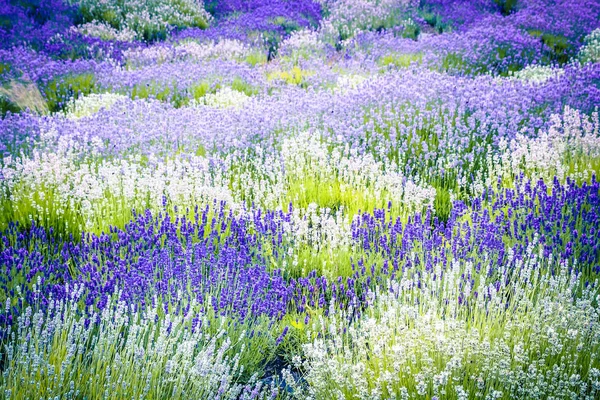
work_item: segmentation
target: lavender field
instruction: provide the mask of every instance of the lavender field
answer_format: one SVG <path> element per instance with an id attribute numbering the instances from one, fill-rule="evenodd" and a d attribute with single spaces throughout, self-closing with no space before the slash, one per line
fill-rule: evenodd
<path id="1" fill-rule="evenodd" d="M 600 1 L 594 0 L 69 0 L 0 0 L 0 399 L 36 400 L 97 399 L 402 399 L 455 400 L 546 399 L 600 399 Z"/>

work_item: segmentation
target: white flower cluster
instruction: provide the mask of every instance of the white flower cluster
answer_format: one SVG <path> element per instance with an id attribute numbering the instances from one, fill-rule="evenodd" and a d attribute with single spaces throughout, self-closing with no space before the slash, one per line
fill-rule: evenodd
<path id="1" fill-rule="evenodd" d="M 151 46 L 128 49 L 123 52 L 128 68 L 140 68 L 146 66 L 160 65 L 166 62 L 176 62 L 180 61 L 193 62 L 215 59 L 237 61 L 242 61 L 257 50 L 240 41 L 233 39 L 221 39 L 217 41 L 198 42 L 191 40 L 187 40 L 171 45 L 166 45 L 163 43 Z"/>
<path id="2" fill-rule="evenodd" d="M 538 65 L 528 65 L 523 69 L 515 72 L 510 76 L 516 79 L 523 80 L 531 83 L 538 84 L 546 82 L 548 79 L 561 77 L 560 76 L 564 73 L 563 69 L 550 66 Z"/>
<path id="3" fill-rule="evenodd" d="M 588 35 L 584 38 L 585 45 L 580 48 L 579 55 L 579 60 L 583 62 L 589 62 L 596 63 L 600 62 L 600 28 L 593 31 Z"/>
<path id="4" fill-rule="evenodd" d="M 580 180 L 589 179 L 595 173 L 600 162 L 600 125 L 598 113 L 594 112 L 591 116 L 582 115 L 579 111 L 566 107 L 563 116 L 557 115 L 552 116 L 552 125 L 548 132 L 542 132 L 539 136 L 534 138 L 520 135 L 509 143 L 504 140 L 500 142 L 500 153 L 494 156 L 490 156 L 488 163 L 493 175 L 509 178 L 516 173 L 521 172 L 535 179 L 543 178 L 550 183 L 555 175 L 562 182 L 568 176 Z"/>
<path id="5" fill-rule="evenodd" d="M 76 99 L 72 99 L 67 106 L 65 111 L 68 118 L 74 118 L 74 119 L 91 116 L 103 109 L 108 110 L 116 103 L 123 100 L 128 99 L 128 97 L 124 95 L 113 93 L 93 93 L 86 96 L 83 96 Z"/>
<path id="6" fill-rule="evenodd" d="M 199 60 L 212 59 L 217 58 L 225 60 L 241 60 L 250 54 L 252 50 L 249 46 L 238 40 L 234 39 L 221 39 L 218 41 L 212 41 L 201 43 L 193 41 L 185 41 L 177 45 L 176 44 L 176 49 L 182 53 L 184 57 Z"/>
<path id="7" fill-rule="evenodd" d="M 330 35 L 339 36 L 343 39 L 351 38 L 361 31 L 368 30 L 374 30 L 380 28 L 388 28 L 407 22 L 403 20 L 402 14 L 409 7 L 416 3 L 412 0 L 327 0 L 322 2 L 329 13 L 328 17 L 322 22 L 321 29 L 326 36 Z"/>
<path id="8" fill-rule="evenodd" d="M 316 31 L 308 29 L 303 29 L 294 32 L 280 44 L 278 52 L 281 56 L 289 58 L 296 64 L 301 59 L 309 59 L 323 55 L 325 50 L 325 44 L 319 39 L 319 35 Z"/>
<path id="9" fill-rule="evenodd" d="M 432 207 L 436 192 L 433 187 L 416 183 L 407 178 L 398 170 L 398 166 L 390 162 L 376 161 L 371 153 L 361 154 L 355 149 L 351 149 L 347 144 L 343 147 L 336 146 L 331 142 L 321 139 L 320 135 L 308 131 L 283 140 L 281 153 L 284 161 L 285 174 L 290 182 L 315 182 L 322 186 L 321 190 L 329 190 L 332 197 L 338 196 L 352 203 L 359 200 L 372 204 L 379 204 L 381 208 L 391 201 L 402 208 L 406 212 L 412 212 L 427 207 Z M 300 188 L 301 193 L 310 188 L 305 186 Z M 310 198 L 319 198 L 318 194 Z M 330 152 L 329 147 L 334 148 Z"/>
<path id="10" fill-rule="evenodd" d="M 205 328 L 210 326 L 206 321 L 193 331 L 189 328 L 194 312 L 184 316 L 165 314 L 157 324 L 156 315 L 162 311 L 155 308 L 139 311 L 117 299 L 120 293 L 116 293 L 100 314 L 91 316 L 91 323 L 81 317 L 76 293 L 64 300 L 50 300 L 49 308 L 46 312 L 28 310 L 18 317 L 17 330 L 5 344 L 7 349 L 3 372 L 3 382 L 9 385 L 2 388 L 5 395 L 13 390 L 17 393 L 37 393 L 42 378 L 44 390 L 55 398 L 73 399 L 101 397 L 105 399 L 159 398 L 182 399 L 196 398 L 245 399 L 264 399 L 275 391 L 273 387 L 265 386 L 254 377 L 245 385 L 237 382 L 243 371 L 239 361 L 246 349 L 231 355 L 232 342 L 222 332 L 212 336 Z M 162 303 L 155 301 L 156 307 Z"/>
<path id="11" fill-rule="evenodd" d="M 197 101 L 194 101 L 193 104 L 202 103 L 208 106 L 218 108 L 241 108 L 250 100 L 250 96 L 246 95 L 246 94 L 228 87 L 220 88 L 216 93 L 208 93 Z"/>
<path id="12" fill-rule="evenodd" d="M 328 318 L 315 323 L 312 342 L 303 346 L 304 360 L 296 359 L 296 364 L 303 367 L 308 387 L 302 390 L 288 372 L 286 379 L 297 391 L 297 398 L 405 399 L 412 398 L 570 398 L 593 399 L 600 395 L 599 366 L 600 336 L 599 311 L 594 305 L 598 297 L 593 288 L 582 289 L 575 303 L 572 298 L 575 292 L 583 288 L 583 282 L 574 272 L 571 276 L 563 265 L 554 276 L 542 268 L 543 260 L 533 252 L 531 259 L 522 261 L 513 271 L 498 271 L 500 277 L 513 275 L 510 279 L 500 278 L 499 286 L 487 273 L 479 274 L 471 264 L 455 262 L 442 273 L 440 265 L 431 273 L 419 272 L 390 283 L 388 289 L 371 294 L 371 303 L 360 319 L 348 323 L 350 313 L 338 312 L 332 307 Z M 475 277 L 474 285 L 464 276 Z"/>
<path id="13" fill-rule="evenodd" d="M 71 27 L 72 30 L 86 36 L 98 38 L 109 41 L 114 40 L 119 41 L 130 42 L 136 40 L 137 36 L 136 32 L 126 27 L 119 30 L 104 22 L 97 21 L 93 21 L 77 26 Z"/>
<path id="14" fill-rule="evenodd" d="M 130 49 L 123 50 L 123 54 L 127 67 L 131 69 L 140 68 L 152 65 L 159 65 L 167 62 L 171 62 L 177 60 L 177 53 L 174 47 L 163 45 L 152 45 L 154 46 L 141 47 L 137 47 Z"/>
<path id="15" fill-rule="evenodd" d="M 356 74 L 344 74 L 338 76 L 337 81 L 337 85 L 334 90 L 341 93 L 345 93 L 358 88 L 361 84 L 367 80 L 364 76 Z"/>
<path id="16" fill-rule="evenodd" d="M 292 224 L 285 228 L 291 236 L 293 246 L 297 247 L 308 245 L 317 250 L 326 247 L 333 249 L 349 246 L 351 237 L 350 224 L 348 220 L 344 215 L 342 207 L 335 212 L 326 208 L 319 208 L 316 203 L 312 203 L 304 210 L 294 208 L 292 218 Z"/>
<path id="17" fill-rule="evenodd" d="M 97 231 L 108 221 L 125 221 L 131 209 L 160 208 L 164 197 L 172 204 L 185 208 L 218 200 L 226 202 L 236 209 L 243 204 L 270 208 L 287 207 L 291 201 L 298 213 L 290 230 L 296 237 L 296 243 L 338 247 L 348 244 L 350 218 L 359 211 L 370 211 L 375 208 L 385 208 L 391 201 L 394 211 L 405 215 L 427 208 L 433 208 L 436 191 L 433 187 L 413 181 L 404 176 L 392 162 L 376 161 L 371 154 L 361 155 L 358 151 L 322 139 L 318 134 L 307 132 L 283 139 L 280 149 L 263 150 L 259 145 L 254 149 L 239 151 L 220 157 L 207 158 L 185 153 L 169 158 L 145 157 L 130 155 L 117 159 L 103 158 L 100 154 L 104 142 L 96 136 L 89 136 L 80 147 L 67 135 L 60 135 L 54 131 L 43 131 L 42 144 L 29 155 L 6 158 L 0 171 L 3 177 L 1 197 L 11 208 L 14 217 L 21 220 L 31 214 L 41 218 L 76 218 L 81 226 L 72 227 Z M 205 97 L 206 105 L 198 107 L 240 107 L 249 97 L 230 88 Z M 71 107 L 70 116 L 81 117 L 109 103 L 101 97 L 89 96 Z"/>
<path id="18" fill-rule="evenodd" d="M 84 161 L 78 160 L 73 151 L 46 152 L 35 150 L 31 157 L 20 157 L 13 160 L 6 160 L 1 172 L 3 177 L 3 197 L 14 205 L 13 212 L 20 216 L 34 213 L 43 220 L 55 218 L 79 221 L 80 225 L 72 228 L 96 231 L 106 228 L 106 221 L 127 222 L 131 210 L 158 209 L 162 207 L 164 197 L 172 204 L 184 209 L 195 204 L 209 204 L 215 199 L 229 203 L 233 206 L 233 198 L 222 175 L 217 171 L 209 169 L 209 162 L 206 158 L 192 156 L 161 160 L 143 160 L 139 157 L 96 161 L 92 158 Z"/>
<path id="19" fill-rule="evenodd" d="M 171 26 L 206 26 L 211 19 L 211 15 L 205 11 L 201 0 L 180 0 L 176 1 L 162 0 L 130 0 L 126 1 L 114 0 L 97 1 L 93 0 L 69 0 L 70 3 L 79 7 L 85 19 L 96 25 L 103 23 L 120 31 L 135 32 L 138 38 L 150 38 L 154 35 L 162 33 Z M 90 28 L 94 31 L 98 31 L 98 28 Z"/>

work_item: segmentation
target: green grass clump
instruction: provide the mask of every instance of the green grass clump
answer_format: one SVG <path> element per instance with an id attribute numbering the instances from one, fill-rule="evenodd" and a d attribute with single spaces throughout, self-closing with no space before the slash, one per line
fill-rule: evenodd
<path id="1" fill-rule="evenodd" d="M 343 183 L 337 178 L 330 179 L 315 177 L 308 174 L 307 175 L 290 177 L 287 188 L 286 197 L 282 199 L 281 206 L 283 207 L 291 202 L 299 207 L 305 208 L 312 203 L 316 203 L 319 207 L 328 208 L 334 212 L 343 208 L 353 216 L 358 210 L 371 211 L 379 205 L 370 197 L 367 190 L 359 190 Z"/>
<path id="2" fill-rule="evenodd" d="M 83 73 L 85 74 L 63 76 L 55 78 L 41 88 L 46 99 L 49 110 L 53 112 L 62 110 L 71 100 L 97 91 L 96 79 L 93 73 Z"/>
<path id="3" fill-rule="evenodd" d="M 467 64 L 464 59 L 460 54 L 456 53 L 449 53 L 444 56 L 441 61 L 441 65 L 440 67 L 442 71 L 446 71 L 463 70 L 466 68 Z"/>
<path id="4" fill-rule="evenodd" d="M 403 21 L 400 35 L 404 38 L 413 39 L 413 40 L 417 40 L 421 32 L 421 30 L 420 26 L 411 19 L 410 18 L 408 19 Z"/>
<path id="5" fill-rule="evenodd" d="M 0 94 L 0 115 L 3 119 L 5 117 L 7 113 L 17 113 L 21 111 L 20 107 L 13 102 L 5 96 L 4 96 Z"/>
<path id="6" fill-rule="evenodd" d="M 141 83 L 134 86 L 130 94 L 132 99 L 155 99 L 164 102 L 170 103 L 175 107 L 180 107 L 186 105 L 189 101 L 189 100 L 184 91 L 178 89 L 177 85 L 175 82 L 171 85 L 160 85 L 153 82 L 151 83 Z"/>
<path id="7" fill-rule="evenodd" d="M 258 94 L 259 90 L 259 89 L 246 82 L 240 78 L 236 77 L 231 84 L 231 89 L 232 89 L 245 94 L 248 96 L 252 96 Z"/>
<path id="8" fill-rule="evenodd" d="M 441 221 L 445 222 L 449 219 L 452 209 L 452 201 L 450 192 L 447 188 L 443 187 L 436 187 L 436 196 L 434 202 L 434 208 L 436 217 Z"/>
<path id="9" fill-rule="evenodd" d="M 253 52 L 245 57 L 244 61 L 254 67 L 254 66 L 259 65 L 265 64 L 267 61 L 267 55 L 260 52 Z"/>
<path id="10" fill-rule="evenodd" d="M 573 47 L 569 42 L 567 38 L 561 35 L 556 35 L 545 33 L 541 36 L 542 43 L 549 48 L 548 60 L 550 62 L 556 62 L 562 65 L 568 62 L 575 51 Z"/>
<path id="11" fill-rule="evenodd" d="M 434 28 L 437 33 L 442 33 L 450 30 L 450 26 L 448 23 L 444 22 L 442 16 L 437 13 L 430 11 L 425 10 L 421 10 L 420 14 L 427 24 Z"/>
<path id="12" fill-rule="evenodd" d="M 3 74 L 7 73 L 11 71 L 11 65 L 8 63 L 4 63 L 0 62 L 0 78 Z"/>
<path id="13" fill-rule="evenodd" d="M 194 100 L 198 100 L 205 96 L 206 94 L 211 93 L 215 93 L 216 89 L 211 86 L 211 84 L 205 81 L 195 84 L 188 88 L 188 93 L 190 98 Z"/>
<path id="14" fill-rule="evenodd" d="M 267 79 L 270 81 L 275 81 L 279 80 L 289 84 L 297 85 L 302 87 L 306 86 L 305 79 L 310 76 L 314 75 L 314 72 L 308 70 L 304 70 L 297 66 L 294 66 L 291 70 L 275 71 L 272 72 L 267 75 Z"/>
<path id="15" fill-rule="evenodd" d="M 422 63 L 423 55 L 422 53 L 410 53 L 406 54 L 389 54 L 379 59 L 378 62 L 381 66 L 385 67 L 392 66 L 398 68 L 406 68 L 414 64 L 419 65 Z"/>
<path id="16" fill-rule="evenodd" d="M 188 105 L 192 100 L 197 101 L 202 99 L 208 94 L 215 94 L 226 84 L 220 81 L 209 81 L 205 80 L 196 83 L 186 88 L 179 88 L 175 82 L 169 85 L 161 84 L 154 82 L 148 82 L 135 85 L 129 94 L 132 99 L 154 99 L 172 104 L 176 108 Z M 231 83 L 231 89 L 232 89 L 250 96 L 258 94 L 259 89 L 237 77 Z"/>
<path id="17" fill-rule="evenodd" d="M 500 8 L 502 15 L 506 16 L 510 14 L 514 11 L 515 11 L 518 1 L 516 0 L 494 0 L 494 1 Z"/>
<path id="18" fill-rule="evenodd" d="M 544 46 L 544 57 L 543 62 L 546 64 L 557 63 L 561 65 L 566 64 L 571 58 L 575 54 L 576 50 L 565 36 L 553 34 L 534 29 L 528 31 L 531 36 L 539 38 Z"/>

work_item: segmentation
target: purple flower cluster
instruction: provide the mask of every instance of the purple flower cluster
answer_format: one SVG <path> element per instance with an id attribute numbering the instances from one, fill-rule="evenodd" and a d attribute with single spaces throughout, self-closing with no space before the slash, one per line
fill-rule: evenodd
<path id="1" fill-rule="evenodd" d="M 402 155 L 409 154 L 411 147 L 425 148 L 429 156 L 421 159 L 407 158 L 406 174 L 418 167 L 415 162 L 426 162 L 437 169 L 435 161 L 449 152 L 456 155 L 456 164 L 471 163 L 486 150 L 482 143 L 496 144 L 503 138 L 510 141 L 519 132 L 534 135 L 548 128 L 551 114 L 560 114 L 566 105 L 590 113 L 600 102 L 600 89 L 597 84 L 600 73 L 600 64 L 590 64 L 583 67 L 570 67 L 559 77 L 538 85 L 532 85 L 519 81 L 498 81 L 490 77 L 459 78 L 420 69 L 399 70 L 363 84 L 359 90 L 338 94 L 288 86 L 269 96 L 260 96 L 241 109 L 191 108 L 176 109 L 167 103 L 126 101 L 91 117 L 78 120 L 29 116 L 14 117 L 0 125 L 0 138 L 27 137 L 28 132 L 36 132 L 40 125 L 85 144 L 92 136 L 99 136 L 105 147 L 99 151 L 109 154 L 122 154 L 136 149 L 144 154 L 159 154 L 183 148 L 195 150 L 200 143 L 207 149 L 226 151 L 234 147 L 248 147 L 258 141 L 267 148 L 274 139 L 273 131 L 303 126 L 320 130 L 334 142 L 343 136 L 343 141 L 363 153 L 379 143 L 384 143 Z M 161 78 L 167 88 L 174 83 L 168 79 L 170 73 L 179 74 L 175 66 L 168 64 L 146 72 L 132 71 L 119 72 L 123 82 L 111 79 L 111 72 L 98 74 L 104 85 L 122 85 L 123 89 L 153 81 L 149 77 Z M 189 65 L 181 71 L 212 71 L 216 73 L 229 65 L 231 74 L 255 84 L 260 81 L 253 70 L 238 64 L 214 63 L 216 64 Z M 426 139 L 416 133 L 425 129 L 437 133 L 440 142 L 435 148 L 426 143 Z M 192 85 L 190 78 L 183 76 L 182 81 Z"/>
<path id="2" fill-rule="evenodd" d="M 384 210 L 364 214 L 354 221 L 352 229 L 353 237 L 367 253 L 372 252 L 383 255 L 396 272 L 414 268 L 432 271 L 435 265 L 442 264 L 446 266 L 453 261 L 469 262 L 488 269 L 490 274 L 501 267 L 510 268 L 518 260 L 528 256 L 529 246 L 538 246 L 548 264 L 552 264 L 552 256 L 593 276 L 600 273 L 600 249 L 598 245 L 600 238 L 600 218 L 598 212 L 600 208 L 600 184 L 594 179 L 591 183 L 578 186 L 571 182 L 562 185 L 555 180 L 551 189 L 541 180 L 536 183 L 519 180 L 515 189 L 488 190 L 482 195 L 472 199 L 470 205 L 457 201 L 447 222 L 439 222 L 428 213 L 423 216 L 416 215 L 403 224 L 399 218 L 391 221 Z"/>
<path id="3" fill-rule="evenodd" d="M 0 62 L 11 67 L 1 75 L 3 79 L 7 79 L 17 77 L 25 77 L 43 86 L 53 79 L 60 76 L 67 75 L 73 75 L 85 73 L 92 73 L 98 69 L 108 65 L 100 61 L 84 59 L 66 60 L 56 60 L 42 52 L 37 52 L 29 48 L 23 47 L 17 47 L 7 50 L 0 50 Z"/>
<path id="4" fill-rule="evenodd" d="M 533 30 L 549 34 L 562 36 L 568 39 L 571 43 L 580 45 L 584 35 L 597 28 L 600 23 L 600 6 L 596 1 L 582 0 L 558 1 L 554 0 L 525 0 L 513 1 L 479 0 L 475 1 L 465 0 L 428 0 L 423 3 L 423 9 L 433 14 L 439 15 L 443 22 L 450 25 L 453 30 L 467 31 L 477 25 L 489 25 L 496 21 L 495 17 L 501 15 L 511 24 L 519 28 L 529 31 Z"/>
<path id="5" fill-rule="evenodd" d="M 0 120 L 0 130 L 2 133 L 0 136 L 0 158 L 11 155 L 18 154 L 27 154 L 27 150 L 32 148 L 39 139 L 40 130 L 43 125 L 44 118 L 27 113 L 20 114 L 10 114 Z"/>
<path id="6" fill-rule="evenodd" d="M 452 262 L 472 263 L 479 272 L 494 276 L 498 271 L 518 268 L 519 261 L 536 252 L 552 266 L 554 257 L 581 271 L 591 280 L 600 273 L 600 216 L 600 184 L 594 179 L 590 184 L 578 185 L 555 182 L 551 190 L 541 181 L 536 184 L 520 180 L 515 189 L 489 190 L 468 205 L 457 201 L 448 222 L 440 222 L 429 213 L 413 215 L 404 223 L 400 218 L 392 220 L 385 209 L 359 215 L 352 224 L 352 238 L 360 256 L 352 262 L 353 275 L 330 280 L 314 271 L 304 277 L 291 278 L 285 271 L 270 268 L 272 260 L 286 260 L 290 244 L 284 233 L 284 225 L 290 222 L 292 213 L 251 211 L 243 216 L 235 216 L 222 206 L 193 211 L 194 218 L 172 217 L 167 214 L 153 215 L 149 212 L 137 215 L 123 230 L 115 229 L 100 236 L 85 234 L 77 240 L 60 241 L 50 232 L 36 226 L 26 233 L 19 233 L 18 225 L 13 225 L 3 234 L 0 246 L 0 264 L 3 268 L 0 286 L 10 297 L 15 296 L 15 285 L 41 282 L 43 299 L 30 290 L 25 297 L 28 302 L 45 301 L 50 293 L 56 298 L 65 296 L 65 283 L 83 285 L 85 304 L 103 308 L 109 296 L 119 288 L 122 300 L 141 306 L 150 305 L 157 299 L 165 306 L 181 307 L 181 303 L 171 304 L 169 299 L 194 298 L 217 313 L 243 319 L 264 315 L 278 320 L 291 310 L 304 314 L 310 308 L 324 308 L 332 302 L 340 307 L 366 305 L 366 294 L 387 279 L 396 279 L 407 273 L 431 273 L 438 267 L 443 274 Z"/>
<path id="7" fill-rule="evenodd" d="M 452 1 L 438 0 L 426 2 L 424 9 L 427 22 L 438 24 L 438 29 L 452 30 L 445 25 L 450 25 L 455 31 L 437 36 L 429 37 L 420 44 L 421 50 L 441 55 L 441 59 L 437 59 L 431 64 L 455 72 L 473 74 L 492 72 L 503 74 L 520 69 L 529 64 L 541 64 L 566 63 L 583 43 L 584 36 L 600 26 L 600 5 L 596 2 L 584 0 L 563 1 L 539 0 L 515 1 Z"/>
<path id="8" fill-rule="evenodd" d="M 25 1 L 3 0 L 0 4 L 0 48 L 9 48 L 16 45 L 29 44 L 41 50 L 53 36 L 66 32 L 73 25 L 76 14 L 76 9 L 62 0 L 39 0 Z"/>
<path id="9" fill-rule="evenodd" d="M 234 315 L 242 319 L 263 315 L 278 319 L 285 314 L 291 292 L 280 271 L 268 271 L 266 261 L 261 251 L 260 232 L 253 233 L 244 219 L 234 217 L 221 206 L 217 215 L 211 215 L 208 208 L 195 211 L 195 219 L 189 220 L 184 217 L 173 219 L 167 215 L 152 215 L 148 212 L 138 215 L 123 229 L 98 236 L 86 234 L 79 240 L 72 240 L 62 243 L 53 239 L 52 232 L 34 226 L 28 234 L 17 234 L 18 226 L 12 226 L 3 238 L 2 264 L 4 268 L 3 287 L 15 297 L 14 290 L 8 290 L 7 284 L 14 283 L 15 276 L 22 276 L 26 281 L 35 282 L 34 277 L 41 276 L 41 283 L 45 288 L 43 303 L 51 293 L 56 298 L 63 298 L 67 293 L 64 283 L 83 285 L 86 292 L 84 299 L 86 306 L 93 305 L 100 309 L 104 307 L 108 297 L 118 289 L 122 291 L 121 300 L 144 307 L 158 298 L 167 306 L 170 298 L 182 299 L 180 294 L 194 298 L 218 314 Z M 35 300 L 31 291 L 26 298 L 31 302 Z"/>

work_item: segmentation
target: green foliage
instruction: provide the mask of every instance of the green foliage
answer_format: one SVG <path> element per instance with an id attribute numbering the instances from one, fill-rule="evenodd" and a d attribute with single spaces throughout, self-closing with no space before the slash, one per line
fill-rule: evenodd
<path id="1" fill-rule="evenodd" d="M 567 63 L 574 54 L 575 50 L 573 46 L 565 36 L 560 35 L 556 35 L 538 30 L 530 30 L 528 31 L 531 36 L 539 38 L 544 46 L 545 51 L 544 64 L 556 63 L 563 64 Z"/>
<path id="2" fill-rule="evenodd" d="M 204 8 L 207 12 L 213 16 L 215 16 L 217 12 L 218 0 L 206 0 L 204 3 Z"/>
<path id="3" fill-rule="evenodd" d="M 4 95 L 0 94 L 0 114 L 3 118 L 8 112 L 13 113 L 17 113 L 21 111 L 19 107 Z"/>
<path id="4" fill-rule="evenodd" d="M 444 22 L 442 17 L 438 14 L 429 10 L 424 9 L 420 11 L 420 15 L 425 21 L 429 25 L 434 28 L 437 33 L 442 33 L 450 30 L 450 26 L 448 23 Z"/>
<path id="5" fill-rule="evenodd" d="M 282 27 L 284 31 L 286 36 L 290 35 L 293 31 L 298 30 L 300 27 L 296 21 L 286 19 L 286 18 L 281 16 L 273 19 L 274 24 Z"/>
<path id="6" fill-rule="evenodd" d="M 305 78 L 313 75 L 314 73 L 312 71 L 304 70 L 297 66 L 294 66 L 291 70 L 287 71 L 274 71 L 268 74 L 267 77 L 268 80 L 280 80 L 285 82 L 288 84 L 292 84 L 305 87 Z"/>
<path id="7" fill-rule="evenodd" d="M 267 62 L 267 55 L 261 52 L 253 52 L 246 56 L 247 57 L 243 60 L 252 66 L 254 66 L 264 64 Z"/>
<path id="8" fill-rule="evenodd" d="M 359 210 L 364 211 L 371 211 L 375 208 L 382 208 L 383 203 L 378 204 L 370 194 L 368 188 L 364 188 L 364 190 L 359 190 L 349 187 L 336 178 L 326 179 L 306 175 L 301 177 L 293 177 L 289 181 L 286 197 L 281 202 L 282 207 L 292 202 L 299 207 L 306 208 L 310 203 L 315 203 L 320 207 L 328 208 L 334 212 L 342 208 L 352 215 L 356 214 Z"/>
<path id="9" fill-rule="evenodd" d="M 407 38 L 415 40 L 417 39 L 421 31 L 421 29 L 419 25 L 415 23 L 412 19 L 405 20 L 402 26 L 401 35 L 403 38 Z"/>
<path id="10" fill-rule="evenodd" d="M 4 74 L 11 71 L 11 65 L 7 63 L 0 63 L 0 77 Z"/>
<path id="11" fill-rule="evenodd" d="M 207 151 L 205 146 L 200 144 L 197 149 L 195 153 L 196 156 L 200 156 L 204 157 L 207 155 Z"/>
<path id="12" fill-rule="evenodd" d="M 13 25 L 13 20 L 8 16 L 4 15 L 0 15 L 0 29 L 3 29 L 9 31 L 12 29 Z"/>
<path id="13" fill-rule="evenodd" d="M 252 96 L 258 94 L 259 89 L 255 87 L 246 82 L 237 76 L 233 81 L 231 85 L 232 89 L 245 94 L 249 96 Z"/>
<path id="14" fill-rule="evenodd" d="M 203 97 L 208 93 L 213 93 L 217 90 L 213 88 L 212 88 L 209 82 L 205 81 L 201 82 L 191 86 L 188 90 L 189 95 L 191 99 L 198 100 Z"/>
<path id="15" fill-rule="evenodd" d="M 76 99 L 80 96 L 89 94 L 97 91 L 96 80 L 94 74 L 90 73 L 83 73 L 85 74 L 61 76 L 50 81 L 42 90 L 48 104 L 49 110 L 53 112 L 61 110 L 66 106 L 71 99 Z"/>
<path id="16" fill-rule="evenodd" d="M 566 64 L 574 53 L 574 49 L 566 37 L 559 35 L 555 35 L 547 33 L 543 33 L 541 37 L 542 42 L 549 50 L 547 57 L 549 62 L 556 62 L 560 64 Z"/>
<path id="17" fill-rule="evenodd" d="M 463 58 L 460 54 L 456 53 L 449 53 L 443 57 L 441 63 L 441 67 L 442 71 L 460 70 L 465 68 L 466 64 Z"/>
<path id="18" fill-rule="evenodd" d="M 502 15 L 506 16 L 510 14 L 515 10 L 518 0 L 494 0 L 494 1 L 500 8 Z"/>
<path id="19" fill-rule="evenodd" d="M 266 31 L 268 32 L 260 31 L 253 32 L 253 36 L 262 41 L 267 49 L 267 61 L 271 60 L 276 56 L 279 45 L 282 39 L 281 35 L 277 32 L 273 31 Z"/>
<path id="20" fill-rule="evenodd" d="M 387 55 L 383 57 L 378 60 L 379 65 L 386 67 L 391 66 L 399 68 L 406 68 L 414 64 L 422 64 L 423 54 L 421 53 L 407 53 L 403 54 L 393 53 Z"/>
<path id="21" fill-rule="evenodd" d="M 147 99 L 149 98 L 171 103 L 175 107 L 180 107 L 187 104 L 188 98 L 178 90 L 176 85 L 174 83 L 173 87 L 164 85 L 160 85 L 152 83 L 143 83 L 134 86 L 130 94 L 132 99 Z"/>
<path id="22" fill-rule="evenodd" d="M 441 221 L 445 222 L 449 219 L 452 208 L 452 203 L 450 193 L 445 184 L 444 186 L 436 187 L 436 196 L 434 202 L 434 208 L 436 217 Z"/>

